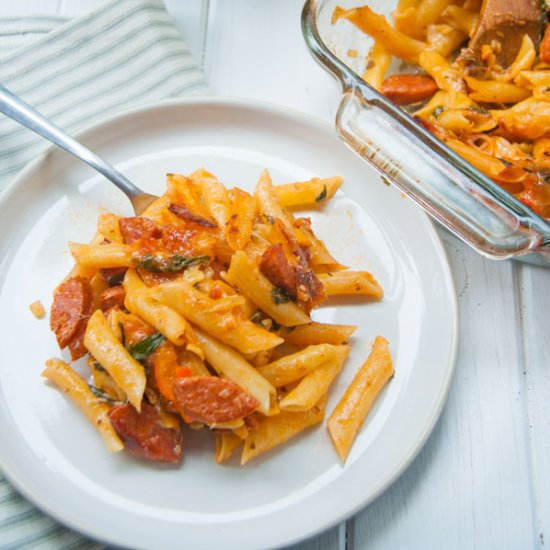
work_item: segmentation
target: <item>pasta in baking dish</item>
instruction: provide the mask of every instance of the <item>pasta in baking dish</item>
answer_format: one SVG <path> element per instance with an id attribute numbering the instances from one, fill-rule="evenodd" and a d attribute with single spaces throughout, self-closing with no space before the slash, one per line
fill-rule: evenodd
<path id="1" fill-rule="evenodd" d="M 451 1 L 447 0 L 400 0 L 393 14 L 393 25 L 366 6 L 349 9 L 335 8 L 332 21 L 347 20 L 372 37 L 374 44 L 366 61 L 363 79 L 395 103 L 406 106 L 425 127 L 466 160 L 544 218 L 550 219 L 550 24 L 541 25 L 542 35 L 540 40 L 524 34 L 515 59 L 509 65 L 499 57 L 506 45 L 496 39 L 475 49 L 467 44 L 476 30 L 482 0 Z M 385 76 L 393 56 L 407 62 L 411 72 Z"/>
<path id="2" fill-rule="evenodd" d="M 315 235 L 308 218 L 296 217 L 289 209 L 325 204 L 336 192 L 343 181 L 337 177 L 274 186 L 267 170 L 261 174 L 253 195 L 237 188 L 227 190 L 214 175 L 201 168 L 187 177 L 169 173 L 167 191 L 139 217 L 121 217 L 111 213 L 99 216 L 96 235 L 90 244 L 68 243 L 76 266 L 55 291 L 49 320 L 61 349 L 68 348 L 73 361 L 86 356 L 91 378 L 86 379 L 59 357 L 48 360 L 43 375 L 72 398 L 98 430 L 110 452 L 125 449 L 152 461 L 177 463 L 182 456 L 184 426 L 209 428 L 216 437 L 216 461 L 223 462 L 241 446 L 243 464 L 323 420 L 329 388 L 343 367 L 350 349 L 348 340 L 357 327 L 313 322 L 309 313 L 332 296 L 352 295 L 369 300 L 382 300 L 383 290 L 371 273 L 346 270 Z M 380 337 L 375 343 L 367 374 L 363 373 L 343 399 L 329 431 L 341 458 L 345 458 L 370 404 L 393 372 L 387 341 Z"/>

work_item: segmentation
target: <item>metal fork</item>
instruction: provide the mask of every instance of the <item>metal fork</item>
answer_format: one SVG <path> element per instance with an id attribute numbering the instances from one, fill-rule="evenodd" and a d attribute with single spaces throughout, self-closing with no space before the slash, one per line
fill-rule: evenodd
<path id="1" fill-rule="evenodd" d="M 158 197 L 144 192 L 110 164 L 98 155 L 81 144 L 5 87 L 0 84 L 0 112 L 65 150 L 89 165 L 117 186 L 130 200 L 136 215 L 140 214 Z"/>

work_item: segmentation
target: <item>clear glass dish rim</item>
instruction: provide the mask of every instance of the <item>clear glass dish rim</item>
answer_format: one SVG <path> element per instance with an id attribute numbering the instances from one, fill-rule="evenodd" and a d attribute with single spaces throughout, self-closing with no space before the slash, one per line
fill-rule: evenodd
<path id="1" fill-rule="evenodd" d="M 522 227 L 537 231 L 541 237 L 540 245 L 531 251 L 514 257 L 516 259 L 532 262 L 538 251 L 550 252 L 550 223 L 540 216 L 495 182 L 483 174 L 419 124 L 404 110 L 396 106 L 367 83 L 332 52 L 323 40 L 318 29 L 318 14 L 327 0 L 306 0 L 303 8 L 301 21 L 303 34 L 309 51 L 322 66 L 340 82 L 343 95 L 347 90 L 359 89 L 364 97 L 373 103 L 377 103 L 401 126 L 406 126 L 414 135 L 431 149 L 434 155 L 448 162 L 468 175 L 471 185 L 488 193 L 497 204 L 512 214 Z M 544 258 L 542 262 L 534 262 L 550 265 L 550 259 Z"/>

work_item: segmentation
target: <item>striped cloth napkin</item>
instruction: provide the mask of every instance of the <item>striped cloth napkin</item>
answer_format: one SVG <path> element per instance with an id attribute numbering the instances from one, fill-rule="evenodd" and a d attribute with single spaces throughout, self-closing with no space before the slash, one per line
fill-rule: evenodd
<path id="1" fill-rule="evenodd" d="M 112 0 L 92 13 L 67 22 L 60 17 L 0 20 L 0 81 L 71 134 L 103 117 L 134 105 L 177 96 L 206 93 L 205 80 L 173 24 L 161 0 Z M 39 511 L 19 495 L 0 473 L 0 546 L 3 550 L 27 548 L 40 549 L 98 548 L 102 547 L 67 529 Z M 0 191 L 26 163 L 50 146 L 45 140 L 0 115 Z"/>

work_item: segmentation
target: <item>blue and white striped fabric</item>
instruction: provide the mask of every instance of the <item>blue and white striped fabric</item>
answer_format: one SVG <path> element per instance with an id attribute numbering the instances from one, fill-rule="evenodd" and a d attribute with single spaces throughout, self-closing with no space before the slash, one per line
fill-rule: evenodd
<path id="1" fill-rule="evenodd" d="M 206 89 L 202 74 L 173 24 L 161 0 L 114 0 L 88 15 L 72 20 L 30 43 L 0 57 L 0 82 L 71 133 L 98 119 L 133 105 L 188 94 L 204 93 Z M 6 119 L 0 119 L 0 188 L 28 162 L 49 145 L 27 130 Z M 19 28 L 24 32 L 37 33 L 56 22 L 52 18 L 41 23 L 34 19 L 29 21 L 27 27 L 20 21 Z M 13 37 L 18 25 L 14 20 L 0 23 L 0 31 L 5 30 Z"/>
<path id="2" fill-rule="evenodd" d="M 69 21 L 55 17 L 0 20 L 0 81 L 63 128 L 73 133 L 101 118 L 137 104 L 183 95 L 206 93 L 206 86 L 203 77 L 178 31 L 173 25 L 161 0 L 113 0 L 88 15 Z M 41 549 L 98 548 L 102 547 L 63 527 L 40 512 L 18 494 L 0 474 L 0 549 L 25 548 Z M 26 163 L 46 149 L 49 144 L 31 132 L 4 118 L 0 118 L 0 191 Z M 1 445 L 10 444 L 2 440 Z"/>

